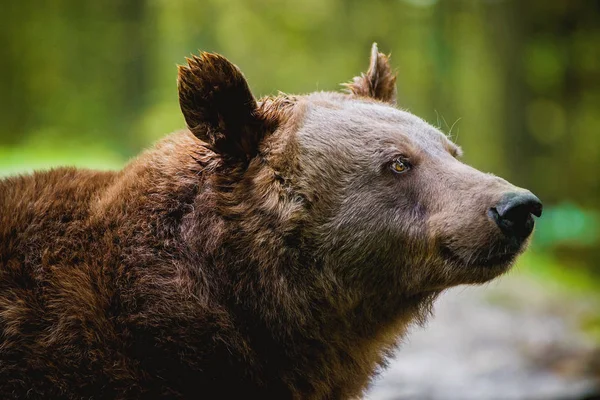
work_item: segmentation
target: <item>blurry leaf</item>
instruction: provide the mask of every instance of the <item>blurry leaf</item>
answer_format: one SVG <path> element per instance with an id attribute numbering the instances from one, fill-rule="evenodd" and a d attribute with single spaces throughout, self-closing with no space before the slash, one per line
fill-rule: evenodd
<path id="1" fill-rule="evenodd" d="M 600 214 L 596 211 L 582 209 L 570 203 L 564 203 L 557 206 L 545 209 L 543 217 L 538 220 L 535 235 L 535 244 L 542 246 L 550 246 L 560 244 L 569 244 L 579 246 L 590 246 L 598 243 L 600 236 Z"/>

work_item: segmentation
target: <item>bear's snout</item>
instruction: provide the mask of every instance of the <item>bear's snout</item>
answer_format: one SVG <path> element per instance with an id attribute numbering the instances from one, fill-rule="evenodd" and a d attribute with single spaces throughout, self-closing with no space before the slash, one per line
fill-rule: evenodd
<path id="1" fill-rule="evenodd" d="M 534 222 L 532 216 L 541 217 L 543 206 L 540 200 L 532 193 L 528 191 L 522 192 L 512 192 L 504 195 L 495 207 L 490 208 L 488 214 L 504 234 L 510 237 L 522 241 L 530 235 L 534 226 Z"/>

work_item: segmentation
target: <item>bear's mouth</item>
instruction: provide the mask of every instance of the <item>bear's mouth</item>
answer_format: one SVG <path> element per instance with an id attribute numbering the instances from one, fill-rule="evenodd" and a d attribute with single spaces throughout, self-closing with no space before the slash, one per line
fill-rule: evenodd
<path id="1" fill-rule="evenodd" d="M 442 257 L 460 266 L 473 267 L 496 268 L 500 267 L 504 268 L 510 265 L 515 259 L 518 254 L 518 251 L 510 251 L 508 248 L 501 251 L 492 251 L 488 250 L 484 252 L 479 251 L 467 256 L 459 255 L 447 245 L 440 245 L 440 253 Z"/>

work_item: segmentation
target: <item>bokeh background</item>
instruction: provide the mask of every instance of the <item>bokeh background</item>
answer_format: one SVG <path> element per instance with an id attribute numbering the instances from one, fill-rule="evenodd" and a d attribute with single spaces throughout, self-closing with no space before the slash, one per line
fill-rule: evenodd
<path id="1" fill-rule="evenodd" d="M 536 193 L 545 203 L 544 217 L 539 220 L 530 252 L 521 261 L 516 272 L 561 288 L 553 293 L 566 303 L 600 298 L 600 2 L 579 0 L 462 0 L 313 0 L 291 1 L 259 0 L 94 0 L 2 1 L 0 18 L 0 176 L 62 165 L 107 169 L 121 167 L 127 160 L 161 137 L 184 126 L 176 95 L 176 65 L 184 63 L 184 57 L 201 49 L 223 53 L 243 70 L 256 96 L 281 92 L 302 93 L 317 90 L 340 90 L 340 84 L 367 68 L 370 44 L 376 40 L 381 51 L 392 53 L 392 64 L 398 68 L 399 104 L 449 133 L 465 151 L 464 160 L 482 170 L 492 172 Z M 578 313 L 576 328 L 587 338 L 600 344 L 600 310 Z"/>

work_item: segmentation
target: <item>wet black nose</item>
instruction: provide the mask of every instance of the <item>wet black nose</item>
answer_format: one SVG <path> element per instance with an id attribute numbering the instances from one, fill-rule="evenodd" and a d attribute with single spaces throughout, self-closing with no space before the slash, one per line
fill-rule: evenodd
<path id="1" fill-rule="evenodd" d="M 531 192 L 507 193 L 497 205 L 489 210 L 489 215 L 506 235 L 513 236 L 524 239 L 532 232 L 534 224 L 532 214 L 538 217 L 541 216 L 543 207 L 541 201 L 534 195 Z"/>

